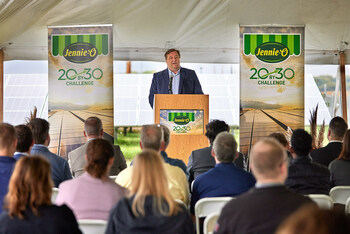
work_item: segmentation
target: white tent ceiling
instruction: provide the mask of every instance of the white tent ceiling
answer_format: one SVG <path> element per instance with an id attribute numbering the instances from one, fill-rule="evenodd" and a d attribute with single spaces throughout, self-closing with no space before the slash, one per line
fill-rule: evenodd
<path id="1" fill-rule="evenodd" d="M 305 25 L 305 32 L 306 64 L 337 64 L 339 51 L 345 51 L 347 59 L 346 63 L 350 64 L 350 48 L 347 44 L 350 40 L 350 0 L 196 0 L 48 0 L 0 0 L 0 46 L 4 51 L 6 60 L 47 60 L 47 26 L 113 24 L 114 28 L 114 60 L 163 61 L 163 53 L 166 48 L 175 47 L 182 51 L 182 62 L 226 63 L 239 63 L 239 25 Z"/>

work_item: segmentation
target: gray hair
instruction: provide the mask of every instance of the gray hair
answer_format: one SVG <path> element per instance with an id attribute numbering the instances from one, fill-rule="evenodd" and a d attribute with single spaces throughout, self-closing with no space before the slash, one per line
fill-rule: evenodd
<path id="1" fill-rule="evenodd" d="M 170 142 L 170 131 L 168 127 L 164 125 L 160 125 L 163 135 L 163 139 L 162 139 L 164 142 L 164 148 L 166 149 L 168 146 Z"/>
<path id="2" fill-rule="evenodd" d="M 161 146 L 162 138 L 162 133 L 161 128 L 157 125 L 143 125 L 141 130 L 140 139 L 142 146 L 145 149 L 153 149 L 157 151 L 159 151 Z"/>
<path id="3" fill-rule="evenodd" d="M 237 143 L 234 138 L 233 135 L 227 132 L 220 132 L 216 137 L 213 144 L 213 150 L 218 161 L 222 162 L 223 163 L 232 163 L 234 159 L 237 152 Z"/>
<path id="4" fill-rule="evenodd" d="M 100 135 L 100 133 L 102 129 L 102 121 L 97 117 L 94 116 L 87 118 L 84 123 L 84 128 L 85 132 L 88 136 L 93 135 Z"/>

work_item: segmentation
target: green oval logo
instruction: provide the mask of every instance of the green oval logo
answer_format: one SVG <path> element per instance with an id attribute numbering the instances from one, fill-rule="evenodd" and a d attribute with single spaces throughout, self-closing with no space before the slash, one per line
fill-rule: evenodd
<path id="1" fill-rule="evenodd" d="M 178 116 L 174 117 L 174 120 L 173 120 L 175 124 L 180 125 L 185 125 L 189 123 L 190 121 L 189 117 L 185 116 Z"/>
<path id="2" fill-rule="evenodd" d="M 288 47 L 281 43 L 275 42 L 265 42 L 267 43 L 260 44 L 255 50 L 255 56 L 260 60 L 267 63 L 276 63 L 281 62 L 285 60 L 289 57 L 290 52 L 288 48 Z"/>
<path id="3" fill-rule="evenodd" d="M 69 45 L 64 49 L 63 54 L 64 58 L 69 61 L 75 63 L 85 63 L 89 62 L 93 60 L 97 57 L 98 52 L 96 47 L 93 45 L 89 43 L 83 42 L 78 42 Z"/>

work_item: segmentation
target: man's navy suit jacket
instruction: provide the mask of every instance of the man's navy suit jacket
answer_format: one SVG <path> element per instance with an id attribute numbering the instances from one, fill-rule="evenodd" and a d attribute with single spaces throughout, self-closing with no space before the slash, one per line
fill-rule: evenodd
<path id="1" fill-rule="evenodd" d="M 202 88 L 197 76 L 194 70 L 187 69 L 181 67 L 180 72 L 179 94 L 203 94 Z M 152 108 L 153 108 L 154 93 L 155 94 L 169 94 L 168 86 L 169 84 L 169 75 L 168 68 L 164 70 L 153 74 L 153 78 L 150 90 L 149 97 L 149 102 Z"/>

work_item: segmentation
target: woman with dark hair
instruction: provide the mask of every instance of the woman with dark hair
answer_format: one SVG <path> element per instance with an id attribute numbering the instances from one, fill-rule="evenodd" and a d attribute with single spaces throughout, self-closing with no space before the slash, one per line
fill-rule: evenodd
<path id="1" fill-rule="evenodd" d="M 86 157 L 87 163 L 84 174 L 74 179 L 66 181 L 60 184 L 59 188 L 59 192 L 56 200 L 56 204 L 66 204 L 71 208 L 78 219 L 99 219 L 106 220 L 108 219 L 108 215 L 113 206 L 126 194 L 127 190 L 117 184 L 109 178 L 109 173 L 114 161 L 114 153 L 113 146 L 107 141 L 103 139 L 92 139 L 88 144 L 86 151 Z"/>
<path id="2" fill-rule="evenodd" d="M 38 156 L 33 156 L 29 157 L 22 157 L 17 162 L 12 176 L 9 183 L 9 190 L 5 198 L 4 212 L 0 216 L 0 234 L 14 233 L 18 234 L 43 233 L 47 234 L 76 233 L 81 233 L 78 226 L 77 222 L 73 213 L 66 205 L 58 206 L 51 204 L 51 198 L 53 183 L 51 176 L 50 165 L 48 161 L 42 157 Z"/>
<path id="3" fill-rule="evenodd" d="M 184 233 L 189 234 L 194 233 L 194 226 L 188 212 L 185 207 L 180 205 L 172 198 L 168 189 L 168 183 L 161 156 L 155 150 L 145 150 L 135 157 L 133 166 L 131 186 L 130 196 L 122 199 L 119 202 L 111 211 L 106 232 L 106 234 L 125 233 L 147 233 L 151 234 L 160 233 Z"/>
<path id="4" fill-rule="evenodd" d="M 338 186 L 350 186 L 350 130 L 347 130 L 344 136 L 342 150 L 338 158 L 332 161 L 329 166 L 330 173 L 331 187 Z"/>

